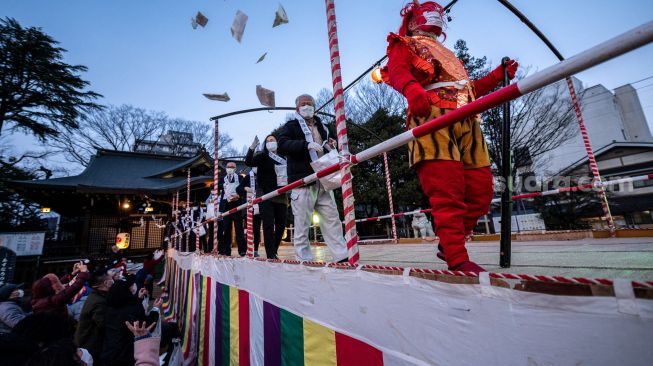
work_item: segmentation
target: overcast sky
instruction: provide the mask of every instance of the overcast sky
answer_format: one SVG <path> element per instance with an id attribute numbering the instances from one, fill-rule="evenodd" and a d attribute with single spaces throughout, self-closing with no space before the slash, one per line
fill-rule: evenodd
<path id="1" fill-rule="evenodd" d="M 249 0 L 173 1 L 1 0 L 0 14 L 17 19 L 24 26 L 36 26 L 52 36 L 67 50 L 66 62 L 88 66 L 89 71 L 82 76 L 91 82 L 91 89 L 103 95 L 102 104 L 127 104 L 164 112 L 173 117 L 209 122 L 210 116 L 260 106 L 254 90 L 258 84 L 275 91 L 277 106 L 292 106 L 296 96 L 303 93 L 315 94 L 322 88 L 331 86 L 324 0 L 282 0 L 291 22 L 275 28 L 271 27 L 279 1 Z M 550 39 L 563 55 L 569 57 L 596 44 L 653 19 L 653 1 L 553 0 L 546 1 L 512 0 L 513 4 L 529 17 Z M 532 71 L 557 63 L 555 56 L 523 24 L 495 0 L 459 0 L 452 11 L 445 44 L 451 48 L 456 39 L 465 39 L 473 56 L 486 56 L 494 66 L 505 55 L 517 58 L 521 65 L 531 66 Z M 342 71 L 345 85 L 385 53 L 387 33 L 397 30 L 400 20 L 399 12 L 406 0 L 336 0 Z M 601 83 L 609 89 L 653 76 L 653 45 L 649 45 L 577 75 L 586 87 Z M 222 120 L 219 129 L 231 135 L 237 148 L 250 144 L 254 135 L 264 136 L 283 121 L 286 112 L 261 112 Z M 653 123 L 653 78 L 635 84 L 650 127 Z M 250 16 L 241 44 L 231 38 L 230 27 L 237 9 Z M 190 19 L 199 10 L 209 18 L 206 28 L 192 29 Z M 206 100 L 201 93 L 228 93 L 232 99 L 226 103 Z M 35 147 L 30 139 L 15 136 L 13 140 L 18 150 Z M 254 64 L 265 51 L 269 53 L 263 62 Z"/>

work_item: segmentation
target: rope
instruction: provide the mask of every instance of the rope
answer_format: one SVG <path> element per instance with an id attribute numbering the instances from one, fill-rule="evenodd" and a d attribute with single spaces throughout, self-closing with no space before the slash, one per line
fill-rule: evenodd
<path id="1" fill-rule="evenodd" d="M 610 279 L 598 278 L 551 276 L 523 274 L 501 273 L 489 272 L 490 278 L 513 280 L 536 281 L 554 283 L 597 285 L 612 286 L 614 282 Z M 340 263 L 313 261 L 301 261 L 289 259 L 274 259 L 254 258 L 254 260 L 265 262 L 300 265 L 319 266 L 335 268 L 352 269 L 356 269 L 357 267 L 348 263 Z M 454 276 L 465 277 L 479 277 L 478 273 L 473 272 L 420 268 L 414 268 L 410 267 L 410 274 L 416 273 Z M 405 267 L 366 264 L 359 267 L 362 269 L 396 271 L 403 272 Z M 632 281 L 632 286 L 639 288 L 653 289 L 653 281 Z M 240 260 L 236 258 L 219 256 L 220 259 L 235 260 Z"/>
<path id="2" fill-rule="evenodd" d="M 187 170 L 187 191 L 186 212 L 186 217 L 190 219 L 190 185 L 191 175 L 190 166 Z M 185 246 L 186 252 L 190 251 L 189 250 L 189 235 L 186 235 Z"/>
<path id="3" fill-rule="evenodd" d="M 391 188 L 391 183 L 389 169 L 387 154 L 385 151 L 383 154 L 384 164 L 386 183 L 386 188 L 388 195 L 389 205 L 391 218 L 392 236 L 393 241 L 396 243 L 398 242 L 397 230 L 396 226 L 396 222 L 394 218 L 394 211 L 393 198 Z"/>
<path id="4" fill-rule="evenodd" d="M 253 225 L 253 216 L 254 208 L 252 204 L 253 200 L 251 196 L 247 198 L 248 205 L 246 221 L 247 226 L 246 230 L 247 234 L 247 249 L 246 253 L 247 257 L 252 258 L 254 257 L 254 248 Z"/>
<path id="5" fill-rule="evenodd" d="M 600 174 L 585 125 L 580 106 L 575 91 L 571 77 L 567 77 L 566 79 L 569 91 L 577 118 L 585 149 L 587 154 L 591 172 L 596 182 L 602 183 Z M 612 237 L 616 237 L 616 230 L 610 210 L 606 194 L 602 186 L 600 186 L 598 192 L 605 218 L 607 222 L 608 228 Z"/>
<path id="6" fill-rule="evenodd" d="M 653 179 L 653 174 L 617 179 L 615 180 L 605 181 L 571 187 L 567 187 L 551 190 L 521 194 L 512 196 L 512 200 L 517 200 L 565 193 L 577 191 L 585 189 L 597 189 L 620 184 Z M 431 209 L 422 209 L 400 213 L 392 213 L 388 215 L 384 215 L 373 217 L 357 219 L 356 222 L 360 222 L 377 221 L 383 219 L 413 215 L 419 213 L 427 213 L 431 211 Z M 499 198 L 494 198 L 491 203 L 498 203 L 502 200 Z"/>
<path id="7" fill-rule="evenodd" d="M 179 207 L 179 191 L 177 191 L 176 194 L 176 203 L 175 218 L 175 222 L 174 226 L 176 231 L 178 231 L 177 224 L 178 224 L 178 220 L 179 212 L 178 213 Z M 174 235 L 175 239 L 175 246 L 178 251 L 180 248 L 180 243 L 178 239 L 175 237 L 177 236 L 176 234 Z"/>
<path id="8" fill-rule="evenodd" d="M 214 130 L 215 134 L 214 139 L 214 171 L 212 196 L 213 200 L 214 214 L 214 218 L 218 218 L 218 195 L 219 173 L 219 162 L 218 155 L 219 147 L 218 140 L 219 136 L 218 127 L 218 118 L 214 122 Z M 217 222 L 214 222 L 213 229 L 213 248 L 212 253 L 218 253 L 218 226 Z"/>

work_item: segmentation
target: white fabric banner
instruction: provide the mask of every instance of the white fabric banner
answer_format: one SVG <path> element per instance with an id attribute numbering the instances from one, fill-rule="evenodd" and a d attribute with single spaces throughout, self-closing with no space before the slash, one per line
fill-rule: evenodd
<path id="1" fill-rule="evenodd" d="M 171 249 L 170 253 L 183 269 L 198 270 L 217 281 L 250 292 L 252 309 L 257 309 L 261 299 L 344 334 L 352 336 L 381 350 L 387 364 L 478 365 L 649 365 L 653 357 L 653 301 L 628 297 L 628 312 L 623 312 L 623 299 L 612 297 L 587 297 L 559 296 L 531 293 L 484 285 L 451 284 L 405 276 L 384 275 L 356 270 L 343 270 L 258 261 L 244 258 L 218 260 L 209 256 L 181 256 Z"/>
<path id="2" fill-rule="evenodd" d="M 251 365 L 264 365 L 264 334 L 263 311 L 263 301 L 258 297 L 250 293 L 249 296 L 249 305 L 250 317 L 249 315 L 250 327 L 249 331 L 250 337 L 250 361 Z"/>

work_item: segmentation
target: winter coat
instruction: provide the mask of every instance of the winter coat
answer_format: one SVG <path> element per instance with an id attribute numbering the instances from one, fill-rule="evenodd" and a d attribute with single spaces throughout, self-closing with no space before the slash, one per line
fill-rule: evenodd
<path id="1" fill-rule="evenodd" d="M 100 358 L 105 364 L 113 366 L 134 365 L 134 337 L 125 324 L 125 321 L 132 323 L 135 321 L 143 322 L 145 320 L 148 325 L 158 320 L 158 312 L 152 312 L 147 315 L 140 299 L 136 296 L 131 294 L 129 288 L 133 282 L 123 281 L 117 281 L 109 291 L 107 298 L 107 307 L 105 317 L 105 328 L 104 339 Z"/>
<path id="2" fill-rule="evenodd" d="M 28 314 L 13 300 L 9 300 L 0 302 L 0 333 L 10 333 L 17 323 L 24 319 Z"/>
<path id="3" fill-rule="evenodd" d="M 275 167 L 278 163 L 270 157 L 267 148 L 264 147 L 263 151 L 255 154 L 253 149 L 249 149 L 245 159 L 245 165 L 252 167 L 257 167 L 258 169 L 256 176 L 257 197 L 276 190 L 278 188 L 277 183 L 277 177 Z M 269 201 L 274 202 L 287 204 L 287 194 L 283 194 L 273 198 Z M 280 155 L 281 157 L 285 159 L 285 157 Z"/>
<path id="4" fill-rule="evenodd" d="M 75 278 L 72 284 L 64 286 L 62 283 L 68 283 L 69 276 L 65 276 L 60 279 L 51 273 L 46 275 L 34 283 L 32 287 L 32 296 L 31 305 L 34 313 L 45 312 L 54 312 L 68 315 L 67 305 L 80 290 L 84 285 L 91 275 L 87 272 L 79 272 Z"/>
<path id="5" fill-rule="evenodd" d="M 149 336 L 149 337 L 139 339 L 134 342 L 134 352 L 135 366 L 160 366 L 159 355 L 160 341 L 160 337 L 153 337 Z"/>
<path id="6" fill-rule="evenodd" d="M 107 292 L 93 289 L 86 299 L 80 315 L 79 321 L 75 335 L 75 340 L 79 347 L 86 348 L 95 359 L 99 359 L 102 350 L 105 328 L 105 316 L 107 308 Z"/>
<path id="7" fill-rule="evenodd" d="M 311 159 L 308 148 L 308 143 L 297 119 L 293 119 L 288 121 L 280 130 L 278 140 L 278 152 L 286 156 L 287 162 L 288 183 L 292 182 L 296 180 L 301 179 L 315 172 L 310 165 Z M 316 115 L 314 119 L 323 142 L 336 135 L 330 133 L 326 127 Z"/>

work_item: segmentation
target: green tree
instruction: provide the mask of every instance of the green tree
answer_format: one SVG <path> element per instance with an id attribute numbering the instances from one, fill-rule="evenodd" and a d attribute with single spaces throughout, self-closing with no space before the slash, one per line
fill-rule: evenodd
<path id="1" fill-rule="evenodd" d="M 33 169 L 18 166 L 26 159 L 37 159 L 43 157 L 26 154 L 18 158 L 11 156 L 5 158 L 4 153 L 4 148 L 0 152 L 0 175 L 3 179 L 0 182 L 0 231 L 11 231 L 16 230 L 37 229 L 42 228 L 44 224 L 39 215 L 39 210 L 38 206 L 24 197 L 13 192 L 4 185 L 7 180 L 29 180 L 39 178 L 38 170 L 44 171 L 47 175 L 52 173 L 49 170 L 43 167 Z"/>
<path id="2" fill-rule="evenodd" d="M 0 19 L 0 134 L 4 123 L 13 124 L 12 128 L 36 135 L 41 141 L 50 136 L 57 136 L 60 129 L 74 129 L 78 127 L 77 118 L 85 112 L 100 108 L 94 101 L 102 95 L 84 89 L 90 84 L 79 76 L 88 69 L 84 65 L 68 65 L 63 60 L 66 50 L 58 46 L 58 42 L 38 28 L 32 27 L 24 28 L 13 18 Z"/>

